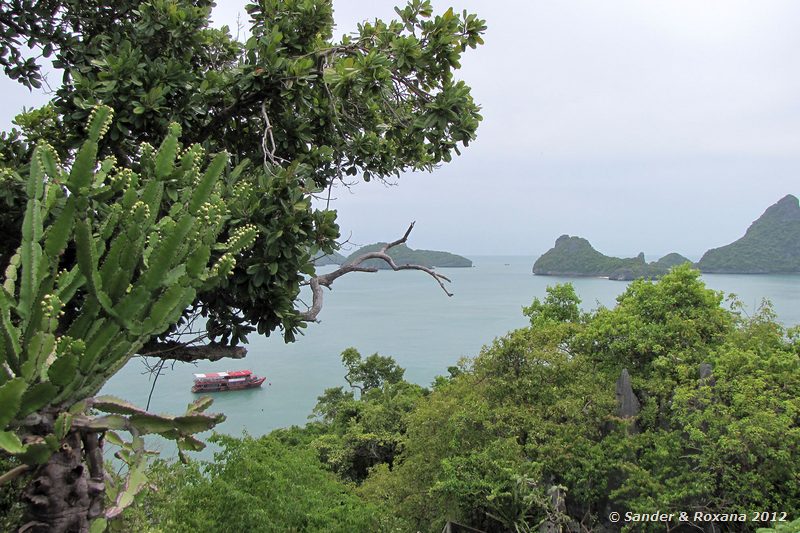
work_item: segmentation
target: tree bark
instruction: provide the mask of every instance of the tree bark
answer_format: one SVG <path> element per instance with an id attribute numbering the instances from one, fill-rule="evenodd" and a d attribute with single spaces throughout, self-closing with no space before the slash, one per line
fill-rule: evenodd
<path id="1" fill-rule="evenodd" d="M 103 480 L 102 458 L 100 434 L 92 433 L 82 434 L 73 430 L 65 438 L 59 450 L 53 454 L 47 462 L 39 468 L 23 494 L 23 500 L 28 506 L 26 518 L 27 522 L 19 529 L 20 533 L 88 533 L 91 520 L 102 515 L 103 511 L 105 487 Z M 89 466 L 83 461 L 84 453 L 89 461 Z"/>
<path id="2" fill-rule="evenodd" d="M 239 359 L 246 357 L 247 351 L 244 347 L 238 346 L 227 346 L 213 343 L 204 345 L 189 346 L 183 343 L 172 341 L 160 342 L 152 341 L 143 346 L 138 355 L 150 357 L 156 357 L 166 360 L 172 360 L 184 362 L 193 362 L 201 360 L 208 361 L 216 361 L 224 358 Z"/>
<path id="3" fill-rule="evenodd" d="M 323 294 L 322 287 L 330 288 L 334 281 L 340 277 L 351 272 L 377 272 L 377 268 L 360 266 L 369 259 L 379 259 L 387 263 L 393 271 L 408 270 L 417 270 L 425 272 L 435 279 L 445 293 L 449 296 L 453 296 L 444 285 L 445 281 L 449 283 L 450 279 L 436 272 L 431 268 L 421 265 L 411 264 L 397 265 L 394 260 L 387 252 L 392 248 L 406 242 L 415 224 L 413 221 L 403 236 L 399 239 L 383 246 L 380 251 L 365 253 L 334 271 L 329 273 L 311 278 L 308 283 L 312 291 L 312 304 L 308 310 L 300 315 L 304 321 L 316 321 L 323 305 Z"/>

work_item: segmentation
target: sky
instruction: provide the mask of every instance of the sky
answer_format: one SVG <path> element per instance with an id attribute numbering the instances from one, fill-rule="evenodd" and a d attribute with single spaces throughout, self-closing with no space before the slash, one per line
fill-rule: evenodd
<path id="1" fill-rule="evenodd" d="M 410 247 L 445 250 L 468 255 L 541 255 L 563 234 L 583 236 L 605 254 L 631 256 L 643 251 L 650 261 L 672 251 L 697 259 L 705 250 L 735 241 L 766 208 L 787 194 L 800 195 L 800 74 L 795 59 L 800 46 L 799 2 L 771 0 L 652 0 L 467 1 L 433 2 L 437 14 L 451 7 L 476 13 L 488 23 L 484 46 L 466 52 L 459 76 L 471 86 L 484 118 L 475 141 L 458 158 L 430 173 L 408 173 L 391 186 L 371 182 L 336 191 L 335 203 L 343 236 L 358 244 L 398 239 L 412 220 L 417 223 L 409 241 Z M 354 30 L 358 21 L 394 17 L 394 1 L 334 0 L 337 37 Z M 0 75 L 0 89 L 5 103 L 0 109 L 0 128 L 7 129 L 13 116 L 24 106 L 40 105 L 48 96 L 31 93 Z M 237 16 L 247 26 L 243 1 L 219 1 L 214 13 L 215 24 L 236 27 Z"/>

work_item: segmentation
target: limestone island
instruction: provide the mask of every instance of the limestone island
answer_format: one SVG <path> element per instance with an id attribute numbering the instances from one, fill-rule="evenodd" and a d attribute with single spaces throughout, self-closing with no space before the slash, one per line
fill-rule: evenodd
<path id="1" fill-rule="evenodd" d="M 671 267 L 691 261 L 677 253 L 671 253 L 654 262 L 646 263 L 643 252 L 634 258 L 620 258 L 607 256 L 594 249 L 587 239 L 575 236 L 563 235 L 556 240 L 555 245 L 538 259 L 533 266 L 533 273 L 539 275 L 578 277 L 606 277 L 613 280 L 631 280 L 639 278 L 654 279 L 666 274 Z"/>
<path id="2" fill-rule="evenodd" d="M 392 248 L 387 252 L 397 265 L 414 264 L 430 267 L 440 267 L 444 268 L 459 267 L 472 267 L 472 261 L 464 257 L 449 252 L 425 250 L 415 250 L 408 247 L 403 243 Z M 387 243 L 375 243 L 361 248 L 348 256 L 344 264 L 354 261 L 359 256 L 372 251 L 378 251 Z M 384 261 L 377 259 L 371 259 L 364 262 L 362 266 L 388 270 L 392 269 Z"/>
<path id="3" fill-rule="evenodd" d="M 325 255 L 320 253 L 313 258 L 312 261 L 315 266 L 340 265 L 344 263 L 346 259 L 343 255 L 339 253 L 334 251 L 333 253 Z"/>
<path id="4" fill-rule="evenodd" d="M 770 207 L 756 220 L 750 225 L 744 236 L 732 243 L 722 247 L 708 250 L 696 265 L 704 273 L 754 274 L 800 273 L 800 204 L 797 197 L 789 194 Z"/>

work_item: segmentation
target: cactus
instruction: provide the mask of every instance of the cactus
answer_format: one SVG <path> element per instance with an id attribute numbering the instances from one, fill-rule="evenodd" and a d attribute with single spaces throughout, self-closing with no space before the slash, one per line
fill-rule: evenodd
<path id="1" fill-rule="evenodd" d="M 254 244 L 257 229 L 251 225 L 232 230 L 224 243 L 220 236 L 227 207 L 216 186 L 224 174 L 228 159 L 225 153 L 217 154 L 202 173 L 203 149 L 194 145 L 179 154 L 179 126 L 173 125 L 156 153 L 150 145 L 141 146 L 140 174 L 117 168 L 113 156 L 98 162 L 99 145 L 113 116 L 110 107 L 98 106 L 90 117 L 86 138 L 69 171 L 62 168 L 53 149 L 43 144 L 35 149 L 27 183 L 28 202 L 23 223 L 21 245 L 7 268 L 0 294 L 0 448 L 30 464 L 76 461 L 88 463 L 87 475 L 103 485 L 93 461 L 101 432 L 109 432 L 129 466 L 127 479 L 110 494 L 115 503 L 106 514 L 90 516 L 98 530 L 131 502 L 135 493 L 147 484 L 143 471 L 145 453 L 141 435 L 156 434 L 177 441 L 179 454 L 205 446 L 192 435 L 212 428 L 225 417 L 206 414 L 210 399 L 197 400 L 182 416 L 154 415 L 116 398 L 95 396 L 100 389 L 150 338 L 168 330 L 195 299 L 198 291 L 218 284 L 234 267 L 234 255 Z M 69 246 L 76 251 L 75 264 L 63 269 L 62 255 Z M 165 194 L 166 183 L 179 186 L 175 194 Z M 65 480 L 47 479 L 52 491 Z M 111 430 L 130 433 L 128 441 Z M 29 499 L 42 502 L 33 488 Z M 73 454 L 76 442 L 82 453 Z M 91 497 L 96 504 L 102 494 Z"/>

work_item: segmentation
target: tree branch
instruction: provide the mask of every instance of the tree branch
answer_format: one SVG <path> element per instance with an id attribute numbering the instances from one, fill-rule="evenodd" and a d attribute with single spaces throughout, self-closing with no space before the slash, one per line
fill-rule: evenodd
<path id="1" fill-rule="evenodd" d="M 387 253 L 390 249 L 406 242 L 415 224 L 413 221 L 403 236 L 399 239 L 383 246 L 380 251 L 368 252 L 357 257 L 350 263 L 344 265 L 332 272 L 311 278 L 308 283 L 312 291 L 312 306 L 305 312 L 300 315 L 301 319 L 307 321 L 316 321 L 323 305 L 323 287 L 330 288 L 334 281 L 340 277 L 351 272 L 377 272 L 378 268 L 361 266 L 366 260 L 377 259 L 384 261 L 393 271 L 408 270 L 417 270 L 425 272 L 434 278 L 445 293 L 449 296 L 453 296 L 444 285 L 445 281 L 449 283 L 450 279 L 436 272 L 432 268 L 421 265 L 411 264 L 397 265 L 392 257 Z"/>
<path id="2" fill-rule="evenodd" d="M 15 479 L 26 472 L 32 467 L 28 466 L 30 465 L 22 464 L 1 475 L 0 476 L 0 486 Z"/>
<path id="3" fill-rule="evenodd" d="M 224 358 L 241 359 L 246 356 L 247 351 L 244 347 L 238 346 L 229 346 L 213 343 L 204 345 L 190 346 L 185 343 L 170 341 L 163 342 L 151 341 L 146 344 L 139 352 L 139 356 L 157 357 L 163 360 L 172 360 L 186 362 L 193 362 L 201 360 L 210 361 L 216 361 Z"/>

